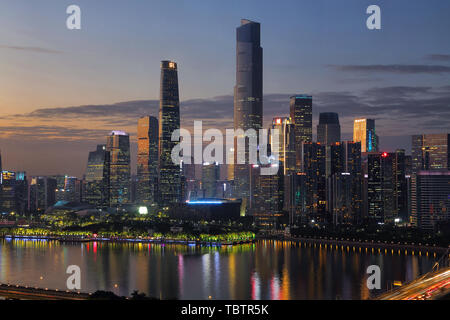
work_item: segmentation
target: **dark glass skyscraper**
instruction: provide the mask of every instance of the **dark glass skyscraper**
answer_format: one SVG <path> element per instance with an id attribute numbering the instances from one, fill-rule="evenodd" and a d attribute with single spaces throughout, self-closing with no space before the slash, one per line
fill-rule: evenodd
<path id="1" fill-rule="evenodd" d="M 180 127 L 179 95 L 177 71 L 177 64 L 172 61 L 161 61 L 160 96 L 159 123 L 159 190 L 160 202 L 162 206 L 167 206 L 179 202 L 181 195 L 180 164 L 172 162 L 171 153 L 177 142 L 171 140 L 172 133 Z"/>
<path id="2" fill-rule="evenodd" d="M 337 113 L 329 112 L 327 113 L 320 113 L 319 118 L 319 123 L 317 127 L 317 140 L 319 143 L 328 145 L 333 143 L 340 142 L 341 138 L 341 130 L 339 122 L 339 118 Z"/>
<path id="3" fill-rule="evenodd" d="M 129 135 L 122 131 L 112 131 L 107 138 L 106 150 L 110 153 L 109 195 L 110 205 L 114 206 L 127 203 L 130 201 L 130 188 L 131 180 L 130 157 L 130 146 Z"/>
<path id="4" fill-rule="evenodd" d="M 155 117 L 149 116 L 139 118 L 137 134 L 138 143 L 137 166 L 137 188 L 136 201 L 139 203 L 153 203 L 157 200 L 158 160 L 158 121 Z"/>
<path id="5" fill-rule="evenodd" d="M 241 24 L 236 31 L 236 84 L 234 88 L 234 130 L 241 129 L 245 131 L 249 129 L 253 129 L 258 130 L 262 128 L 263 118 L 263 51 L 260 45 L 260 24 L 246 19 L 242 19 Z M 245 164 L 235 164 L 234 168 L 235 194 L 242 198 L 244 208 L 249 208 L 250 180 L 250 165 L 248 162 L 248 144 L 246 140 L 245 147 Z M 234 153 L 235 151 L 234 161 L 237 162 L 237 148 L 235 143 Z"/>
<path id="6" fill-rule="evenodd" d="M 312 96 L 308 95 L 296 95 L 290 97 L 290 116 L 291 120 L 294 125 L 294 130 L 296 149 L 296 165 L 297 171 L 302 165 L 302 157 L 301 153 L 302 145 L 301 147 L 302 142 L 312 142 Z"/>
<path id="7" fill-rule="evenodd" d="M 97 145 L 96 151 L 89 152 L 88 161 L 85 180 L 84 201 L 92 205 L 104 207 L 109 205 L 109 176 L 110 172 L 109 161 L 110 152 L 106 151 L 106 145 Z"/>

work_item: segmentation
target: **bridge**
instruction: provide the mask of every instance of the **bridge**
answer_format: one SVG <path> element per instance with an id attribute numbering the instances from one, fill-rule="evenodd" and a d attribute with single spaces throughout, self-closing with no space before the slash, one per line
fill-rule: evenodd
<path id="1" fill-rule="evenodd" d="M 431 271 L 410 282 L 395 289 L 389 291 L 377 297 L 376 300 L 433 300 L 450 299 L 450 249 L 449 249 L 433 267 Z"/>
<path id="2" fill-rule="evenodd" d="M 41 288 L 15 285 L 7 284 L 0 284 L 0 296 L 4 299 L 36 300 L 88 300 L 91 294 L 74 291 L 64 291 L 56 289 Z"/>

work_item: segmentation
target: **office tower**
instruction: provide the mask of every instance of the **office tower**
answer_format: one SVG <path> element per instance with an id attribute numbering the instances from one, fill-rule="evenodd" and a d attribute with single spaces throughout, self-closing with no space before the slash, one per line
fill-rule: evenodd
<path id="1" fill-rule="evenodd" d="M 256 191 L 254 194 L 255 199 L 253 203 L 252 211 L 254 216 L 254 222 L 259 228 L 268 229 L 276 229 L 279 219 L 283 215 L 284 193 L 284 177 L 283 170 L 280 169 L 276 174 L 268 175 L 255 174 L 253 175 L 256 185 Z M 271 166 L 278 166 L 278 164 L 272 164 L 268 164 L 260 165 L 258 169 Z"/>
<path id="2" fill-rule="evenodd" d="M 236 83 L 234 89 L 234 127 L 235 131 L 239 129 L 245 131 L 249 129 L 254 129 L 258 135 L 258 130 L 262 128 L 263 118 L 263 62 L 262 57 L 263 51 L 260 45 L 260 24 L 246 19 L 242 19 L 241 24 L 236 30 Z M 248 138 L 245 138 L 245 164 L 237 164 L 237 138 L 236 136 L 234 150 L 234 184 L 236 196 L 242 198 L 242 208 L 246 212 L 250 206 L 250 175 L 251 165 L 249 162 L 249 149 Z"/>
<path id="3" fill-rule="evenodd" d="M 105 207 L 109 206 L 109 192 L 110 158 L 110 153 L 106 149 L 106 145 L 97 145 L 96 150 L 89 153 L 85 178 L 84 201 L 89 204 L 99 207 Z"/>
<path id="4" fill-rule="evenodd" d="M 56 200 L 56 196 L 55 192 L 57 185 L 55 179 L 50 177 L 38 177 L 32 177 L 29 184 L 28 197 L 28 209 L 31 214 L 40 214 L 44 213 L 46 209 L 55 204 Z"/>
<path id="5" fill-rule="evenodd" d="M 191 163 L 186 163 L 182 161 L 181 164 L 181 175 L 184 180 L 184 193 L 182 199 L 183 202 L 197 199 L 203 197 L 203 195 L 200 183 L 200 179 L 197 179 L 197 172 L 199 165 L 194 163 L 194 157 L 191 157 Z M 200 165 L 201 168 L 204 165 Z"/>
<path id="6" fill-rule="evenodd" d="M 377 152 L 378 150 L 379 141 L 378 137 L 375 132 L 375 120 L 371 119 L 354 119 L 353 137 L 353 141 L 357 142 L 361 142 L 361 152 L 365 153 L 366 152 Z"/>
<path id="7" fill-rule="evenodd" d="M 159 145 L 158 149 L 159 169 L 159 196 L 160 204 L 165 207 L 179 202 L 181 197 L 180 163 L 172 163 L 171 153 L 177 142 L 171 139 L 173 132 L 180 128 L 179 91 L 178 87 L 177 64 L 172 61 L 161 61 L 160 91 L 159 126 Z"/>
<path id="8" fill-rule="evenodd" d="M 108 137 L 107 135 L 106 151 L 110 153 L 109 193 L 110 206 L 116 206 L 130 202 L 130 185 L 131 181 L 130 154 L 130 142 L 128 133 L 121 131 L 112 131 Z"/>
<path id="9" fill-rule="evenodd" d="M 369 154 L 367 162 L 368 166 L 368 183 L 367 190 L 368 212 L 368 218 L 372 221 L 384 223 L 393 222 L 397 215 L 395 207 L 395 177 L 394 173 L 395 157 L 394 153 L 381 152 L 383 153 Z"/>
<path id="10" fill-rule="evenodd" d="M 27 193 L 28 193 L 26 176 L 25 172 L 18 172 L 3 170 L 5 171 L 0 171 L 0 183 L 2 188 L 2 192 L 0 194 L 0 213 L 9 213 L 24 214 L 27 209 Z"/>
<path id="11" fill-rule="evenodd" d="M 294 125 L 294 130 L 296 150 L 296 169 L 298 170 L 302 166 L 301 145 L 302 142 L 312 142 L 312 96 L 308 95 L 296 95 L 290 97 L 290 115 L 291 121 Z"/>
<path id="12" fill-rule="evenodd" d="M 341 141 L 341 130 L 339 122 L 339 118 L 337 113 L 329 112 L 325 113 L 319 113 L 319 123 L 317 127 L 317 142 L 327 145 Z"/>
<path id="13" fill-rule="evenodd" d="M 362 215 L 362 182 L 361 159 L 361 146 L 360 142 L 346 141 L 341 143 L 337 143 L 327 146 L 330 151 L 330 165 L 329 174 L 327 177 L 327 211 L 333 215 L 333 221 L 335 224 L 348 223 L 355 224 L 361 221 Z"/>
<path id="14" fill-rule="evenodd" d="M 139 118 L 138 123 L 137 138 L 138 142 L 137 169 L 136 201 L 143 204 L 156 202 L 157 198 L 158 172 L 158 121 L 155 117 L 149 116 Z"/>
<path id="15" fill-rule="evenodd" d="M 317 143 L 307 142 L 302 142 L 300 151 L 302 164 L 300 168 L 301 172 L 305 174 L 305 190 L 302 191 L 306 193 L 306 205 L 302 214 L 301 220 L 304 221 L 327 222 L 331 222 L 326 213 L 326 150 L 325 146 Z"/>
<path id="16" fill-rule="evenodd" d="M 423 170 L 417 172 L 412 178 L 411 206 L 412 214 L 411 221 L 413 225 L 421 229 L 439 231 L 440 225 L 447 224 L 450 222 L 450 171 L 446 169 L 436 169 L 434 170 Z"/>
<path id="17" fill-rule="evenodd" d="M 274 148 L 274 144 L 272 141 L 273 136 L 271 133 L 272 130 L 278 130 L 278 135 L 279 139 L 278 144 L 278 151 L 277 149 L 280 164 L 280 168 L 282 168 L 284 175 L 295 174 L 295 143 L 294 126 L 291 122 L 291 120 L 288 116 L 283 118 L 274 118 L 272 122 L 272 126 L 269 131 L 269 139 L 270 149 L 272 153 L 275 152 Z"/>
<path id="18" fill-rule="evenodd" d="M 217 182 L 220 178 L 220 168 L 219 164 L 215 163 L 210 163 L 204 162 L 202 169 L 202 189 L 204 198 L 213 198 L 217 197 Z"/>
<path id="19" fill-rule="evenodd" d="M 55 179 L 56 183 L 55 197 L 56 201 L 61 201 L 65 200 L 64 185 L 65 187 L 65 175 L 54 175 L 50 177 L 54 179 Z"/>
<path id="20" fill-rule="evenodd" d="M 79 202 L 80 200 L 80 189 L 79 182 L 77 178 L 66 175 L 56 175 L 50 177 L 56 180 L 56 188 L 55 193 L 56 201 Z"/>
<path id="21" fill-rule="evenodd" d="M 412 172 L 413 174 L 421 170 L 450 169 L 450 133 L 444 133 L 440 134 L 434 134 L 412 135 Z"/>
<path id="22" fill-rule="evenodd" d="M 404 221 L 408 221 L 408 189 L 407 178 L 406 157 L 404 149 L 397 149 L 395 152 L 395 157 L 393 166 L 394 182 L 394 191 L 395 207 L 396 215 Z"/>

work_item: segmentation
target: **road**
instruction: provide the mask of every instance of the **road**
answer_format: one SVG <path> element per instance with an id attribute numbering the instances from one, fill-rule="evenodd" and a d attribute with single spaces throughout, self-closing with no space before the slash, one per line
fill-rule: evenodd
<path id="1" fill-rule="evenodd" d="M 0 284 L 0 297 L 8 299 L 33 300 L 85 300 L 89 299 L 89 294 L 80 292 L 68 291 L 55 290 L 46 288 L 45 289 L 34 287 L 19 286 L 17 285 Z"/>
<path id="2" fill-rule="evenodd" d="M 448 267 L 438 271 L 419 278 L 394 291 L 383 294 L 376 299 L 378 300 L 437 300 L 450 293 L 450 267 Z"/>

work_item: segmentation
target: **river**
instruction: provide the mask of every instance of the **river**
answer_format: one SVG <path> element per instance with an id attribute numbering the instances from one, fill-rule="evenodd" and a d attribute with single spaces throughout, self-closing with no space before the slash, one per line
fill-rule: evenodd
<path id="1" fill-rule="evenodd" d="M 150 296 L 165 299 L 367 299 L 389 288 L 393 281 L 409 281 L 428 271 L 440 256 L 430 252 L 412 252 L 370 249 L 348 246 L 340 247 L 271 240 L 260 240 L 255 243 L 220 247 L 202 247 L 164 244 L 95 242 L 83 243 L 62 243 L 57 241 L 12 239 L 0 239 L 0 282 L 46 288 L 66 290 L 67 277 L 66 270 L 69 265 L 78 265 L 81 271 L 81 292 L 92 292 L 99 290 L 108 290 L 120 295 L 129 296 L 134 289 Z M 381 270 L 381 290 L 369 290 L 366 285 L 367 275 L 366 270 L 369 265 L 378 265 Z"/>

